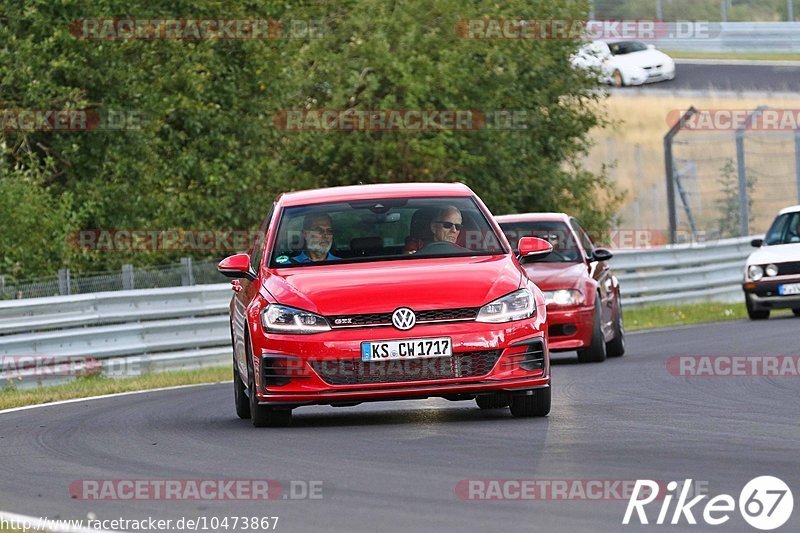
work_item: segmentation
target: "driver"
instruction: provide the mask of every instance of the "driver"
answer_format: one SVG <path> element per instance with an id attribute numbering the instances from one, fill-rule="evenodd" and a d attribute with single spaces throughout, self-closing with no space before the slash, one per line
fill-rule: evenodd
<path id="1" fill-rule="evenodd" d="M 447 206 L 440 210 L 437 215 L 431 223 L 430 227 L 434 238 L 434 242 L 449 242 L 455 244 L 462 229 L 463 225 L 462 216 L 460 210 L 453 206 Z"/>
<path id="2" fill-rule="evenodd" d="M 298 263 L 304 263 L 321 261 L 336 260 L 340 258 L 330 253 L 333 242 L 334 234 L 331 216 L 325 213 L 313 213 L 308 215 L 304 218 L 302 235 L 305 243 L 305 249 L 298 255 L 291 259 Z"/>

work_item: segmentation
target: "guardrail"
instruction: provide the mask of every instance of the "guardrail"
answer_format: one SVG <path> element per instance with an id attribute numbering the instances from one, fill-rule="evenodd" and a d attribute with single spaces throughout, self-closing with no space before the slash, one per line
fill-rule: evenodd
<path id="1" fill-rule="evenodd" d="M 704 23 L 708 31 L 687 32 L 681 28 L 698 23 L 668 23 L 669 36 L 647 41 L 665 50 L 708 52 L 748 52 L 793 53 L 800 52 L 800 22 L 712 22 Z M 689 33 L 688 37 L 678 37 Z"/>
<path id="2" fill-rule="evenodd" d="M 229 364 L 231 356 L 228 310 L 231 293 L 229 283 L 182 287 L 121 291 L 7 301 L 0 302 L 0 387 L 12 380 L 16 386 L 23 387 L 66 380 L 83 371 L 83 366 L 93 366 L 108 375 L 127 376 L 152 371 L 183 369 Z M 617 250 L 610 263 L 621 283 L 623 299 L 626 306 L 663 302 L 689 302 L 705 300 L 737 301 L 741 299 L 740 285 L 746 257 L 752 250 L 748 237 L 720 241 L 703 245 L 681 245 L 643 250 Z M 69 365 L 60 372 L 36 365 L 38 360 L 55 367 L 65 358 L 83 363 Z"/>
<path id="3" fill-rule="evenodd" d="M 701 244 L 676 245 L 643 250 L 616 250 L 610 264 L 619 280 L 624 305 L 628 306 L 652 303 L 689 303 L 703 301 L 716 301 L 733 302 L 743 300 L 741 286 L 746 258 L 753 250 L 749 242 L 755 237 L 743 237 Z"/>
<path id="4" fill-rule="evenodd" d="M 0 302 L 0 387 L 12 383 L 23 386 L 44 382 L 53 383 L 66 380 L 85 371 L 84 366 L 115 376 L 129 376 L 155 370 L 191 369 L 228 363 L 231 358 L 228 309 L 231 293 L 229 284 L 220 284 L 98 293 Z"/>

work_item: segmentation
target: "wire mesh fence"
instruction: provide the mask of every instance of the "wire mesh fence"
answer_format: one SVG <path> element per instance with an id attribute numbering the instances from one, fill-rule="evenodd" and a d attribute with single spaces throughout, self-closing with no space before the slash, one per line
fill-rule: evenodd
<path id="1" fill-rule="evenodd" d="M 734 132 L 706 132 L 680 131 L 673 143 L 673 164 L 674 204 L 677 234 L 689 236 L 694 240 L 712 240 L 764 233 L 780 209 L 800 202 L 800 170 L 797 165 L 797 132 L 741 131 L 739 140 Z"/>
<path id="2" fill-rule="evenodd" d="M 16 299 L 137 289 L 169 287 L 219 283 L 227 280 L 217 270 L 217 260 L 209 260 L 196 262 L 184 257 L 179 264 L 139 267 L 124 265 L 117 271 L 75 273 L 65 269 L 60 270 L 58 276 L 33 278 L 24 280 L 12 280 L 5 276 L 0 276 L 0 299 Z"/>

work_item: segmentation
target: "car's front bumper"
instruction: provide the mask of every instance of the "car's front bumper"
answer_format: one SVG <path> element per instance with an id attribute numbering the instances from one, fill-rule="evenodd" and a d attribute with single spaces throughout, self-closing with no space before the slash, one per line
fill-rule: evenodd
<path id="1" fill-rule="evenodd" d="M 777 309 L 795 309 L 800 308 L 800 295 L 780 295 L 778 292 L 778 287 L 783 284 L 800 283 L 800 276 L 786 277 L 785 276 L 778 280 L 772 279 L 755 282 L 744 282 L 743 289 L 753 309 L 757 311 Z"/>
<path id="2" fill-rule="evenodd" d="M 547 311 L 548 315 L 548 328 L 550 348 L 551 352 L 564 351 L 571 351 L 587 347 L 591 343 L 594 321 L 594 308 L 585 306 L 569 308 L 560 308 L 550 306 Z"/>
<path id="3" fill-rule="evenodd" d="M 314 335 L 278 335 L 268 334 L 254 343 L 254 370 L 259 379 L 257 398 L 259 403 L 277 405 L 331 404 L 408 398 L 445 397 L 503 391 L 522 391 L 549 386 L 549 346 L 543 331 L 543 317 L 504 324 L 485 324 L 472 321 L 446 324 L 421 325 L 405 332 L 389 327 L 341 329 Z M 380 364 L 361 361 L 361 342 L 425 338 L 450 336 L 454 356 L 423 359 L 381 361 Z M 521 364 L 531 357 L 536 357 L 536 364 Z"/>
<path id="4" fill-rule="evenodd" d="M 656 71 L 647 71 L 647 76 L 643 83 L 647 84 L 670 80 L 674 79 L 675 75 L 675 68 L 674 66 L 671 68 L 663 68 Z"/>

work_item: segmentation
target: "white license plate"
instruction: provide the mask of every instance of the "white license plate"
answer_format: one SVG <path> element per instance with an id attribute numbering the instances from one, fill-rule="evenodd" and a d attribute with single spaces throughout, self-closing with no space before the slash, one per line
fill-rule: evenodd
<path id="1" fill-rule="evenodd" d="M 395 359 L 415 359 L 452 356 L 452 344 L 449 336 L 439 338 L 409 339 L 387 341 L 369 342 L 362 342 L 361 347 L 362 361 L 375 361 Z"/>
<path id="2" fill-rule="evenodd" d="M 779 295 L 800 295 L 800 283 L 794 283 L 792 284 L 784 284 L 779 286 L 778 289 Z"/>

